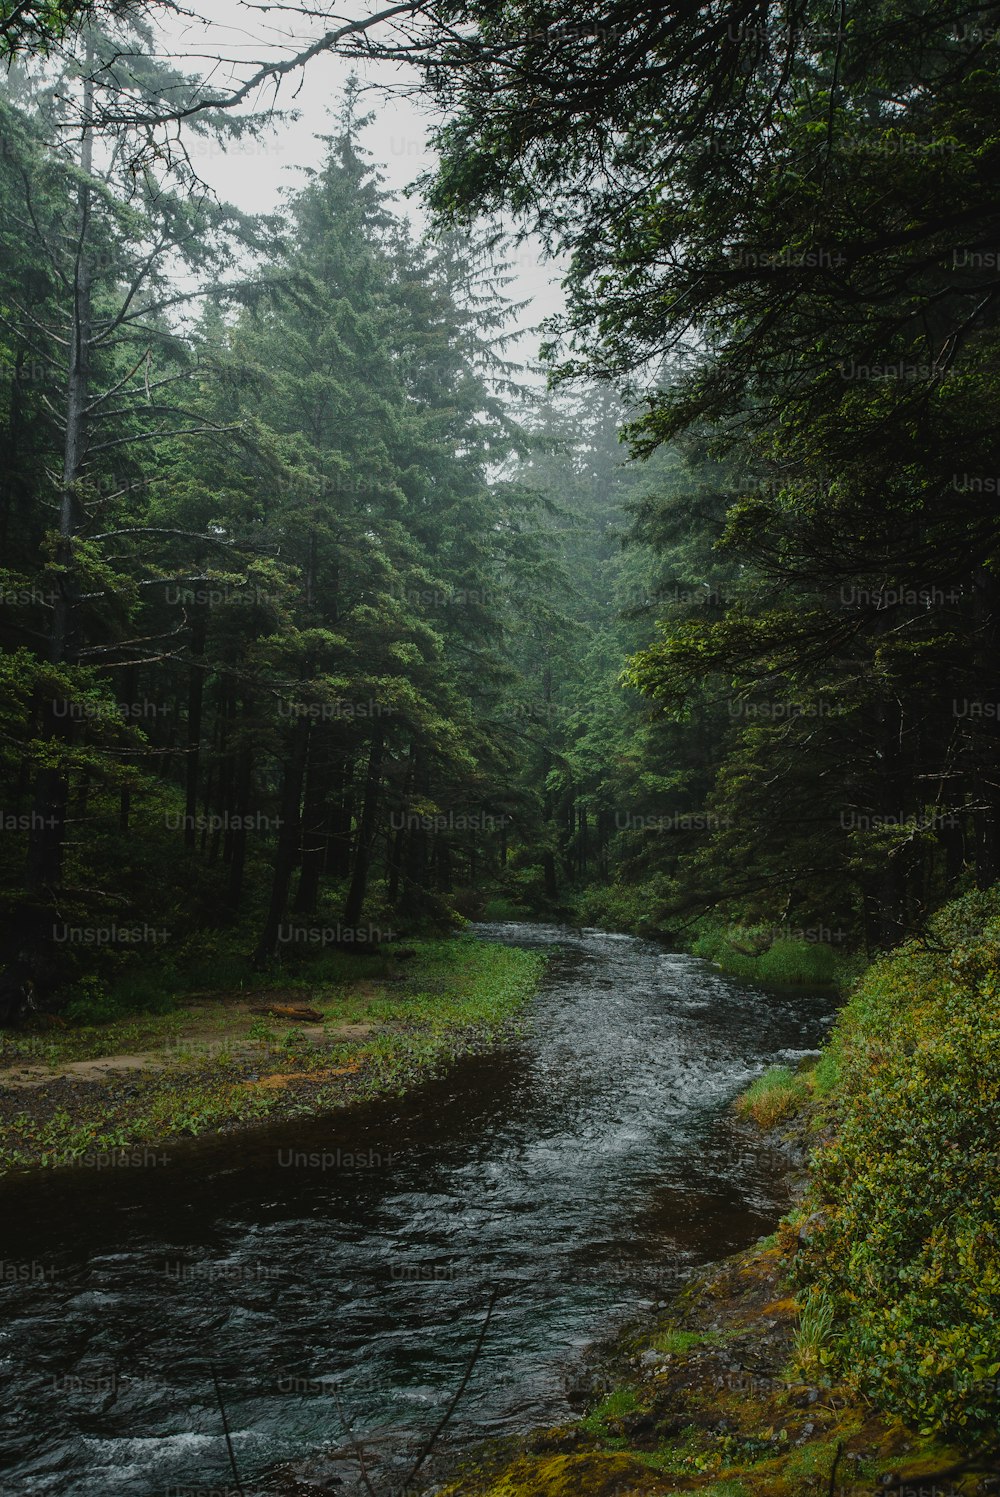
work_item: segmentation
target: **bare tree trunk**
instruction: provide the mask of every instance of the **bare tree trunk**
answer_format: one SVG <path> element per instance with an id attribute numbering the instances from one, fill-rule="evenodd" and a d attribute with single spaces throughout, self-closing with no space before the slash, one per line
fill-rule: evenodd
<path id="1" fill-rule="evenodd" d="M 236 918 L 241 904 L 247 841 L 247 822 L 250 812 L 253 770 L 252 740 L 246 725 L 237 750 L 235 803 L 236 807 L 236 825 L 234 829 L 231 847 L 227 901 L 232 918 Z M 252 711 L 252 702 L 248 699 L 243 699 L 243 719 L 248 719 Z"/>
<path id="2" fill-rule="evenodd" d="M 54 557 L 57 575 L 48 648 L 49 663 L 60 666 L 70 658 L 74 617 L 73 542 L 80 521 L 77 488 L 85 456 L 86 408 L 89 394 L 92 327 L 92 277 L 89 252 L 93 159 L 93 85 L 90 79 L 92 56 L 88 47 L 83 97 L 83 122 L 77 208 L 77 238 L 65 413 L 66 418 L 57 541 Z M 56 765 L 38 770 L 27 855 L 26 886 L 29 896 L 48 898 L 61 882 L 68 788 L 66 773 Z M 71 741 L 73 720 L 48 699 L 40 703 L 40 736 L 52 742 Z"/>
<path id="3" fill-rule="evenodd" d="M 328 835 L 328 811 L 327 800 L 330 744 L 328 734 L 319 723 L 313 723 L 310 735 L 304 794 L 302 853 L 301 870 L 294 905 L 295 912 L 310 915 L 315 913 L 319 895 L 320 879 L 326 857 L 326 847 Z"/>

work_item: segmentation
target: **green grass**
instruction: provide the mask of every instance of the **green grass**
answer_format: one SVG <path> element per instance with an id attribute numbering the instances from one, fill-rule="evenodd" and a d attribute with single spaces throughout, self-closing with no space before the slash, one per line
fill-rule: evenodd
<path id="1" fill-rule="evenodd" d="M 800 1310 L 799 1319 L 794 1338 L 794 1365 L 797 1373 L 804 1381 L 815 1381 L 821 1378 L 834 1357 L 830 1346 L 834 1325 L 834 1306 L 831 1300 L 820 1291 L 814 1291 L 805 1297 Z"/>
<path id="2" fill-rule="evenodd" d="M 639 1409 L 639 1399 L 635 1389 L 628 1387 L 621 1387 L 613 1391 L 602 1400 L 589 1415 L 580 1422 L 580 1427 L 590 1434 L 605 1440 L 616 1438 L 609 1426 L 613 1422 L 618 1421 Z"/>
<path id="3" fill-rule="evenodd" d="M 767 926 L 727 927 L 707 923 L 691 946 L 692 954 L 711 961 L 727 973 L 752 982 L 777 986 L 845 986 L 857 975 L 863 965 L 859 958 L 849 953 L 845 941 L 832 942 L 834 933 L 830 931 L 830 939 L 803 939 L 792 937 L 777 937 Z"/>
<path id="4" fill-rule="evenodd" d="M 72 1112 L 49 1113 L 32 1089 L 22 1092 L 22 1112 L 0 1123 L 0 1166 L 27 1167 L 132 1144 L 153 1144 L 185 1134 L 196 1135 L 230 1124 L 253 1123 L 267 1117 L 321 1113 L 354 1101 L 402 1093 L 474 1046 L 496 1044 L 510 1034 L 514 1018 L 535 991 L 546 960 L 543 955 L 462 937 L 414 943 L 416 954 L 395 979 L 378 983 L 370 962 L 354 957 L 326 964 L 327 986 L 301 994 L 324 1015 L 330 1038 L 315 1044 L 294 1027 L 279 1034 L 274 1022 L 241 1020 L 239 1033 L 228 1034 L 226 1010 L 217 1011 L 218 1026 L 186 1046 L 180 1037 L 186 1024 L 213 1020 L 210 1006 L 135 1017 L 110 1024 L 53 1031 L 42 1036 L 0 1035 L 0 1063 L 60 1063 L 154 1050 L 165 1045 L 166 1069 L 128 1072 L 121 1085 L 96 1084 L 78 1088 Z M 310 1083 L 307 1099 L 288 1088 L 257 1088 L 253 1075 L 332 1070 L 352 1066 L 349 1075 Z M 376 1027 L 366 1039 L 336 1040 L 338 1026 L 361 1018 Z M 363 972 L 365 992 L 360 994 L 349 973 Z"/>
<path id="5" fill-rule="evenodd" d="M 793 1114 L 803 1105 L 810 1095 L 809 1086 L 804 1076 L 781 1065 L 770 1068 L 753 1082 L 735 1103 L 736 1109 L 740 1115 L 751 1118 L 762 1127 L 771 1127 L 784 1118 Z"/>
<path id="6" fill-rule="evenodd" d="M 277 957 L 264 969 L 255 969 L 249 958 L 254 945 L 253 930 L 247 928 L 199 931 L 180 941 L 175 949 L 145 952 L 141 960 L 131 957 L 123 960 L 103 951 L 104 968 L 79 975 L 63 990 L 67 1003 L 62 1016 L 76 1024 L 109 1023 L 138 1014 L 170 1012 L 176 1005 L 178 993 L 224 992 L 247 996 L 279 986 L 302 995 L 326 986 L 337 986 L 375 977 L 385 977 L 397 961 L 393 942 L 384 945 L 378 955 L 360 955 L 341 947 L 279 946 Z M 436 944 L 431 940 L 418 943 L 425 947 Z"/>
<path id="7" fill-rule="evenodd" d="M 696 1346 L 709 1344 L 718 1338 L 706 1333 L 691 1332 L 680 1330 L 670 1329 L 659 1333 L 650 1340 L 649 1345 L 651 1349 L 670 1355 L 682 1354 Z"/>

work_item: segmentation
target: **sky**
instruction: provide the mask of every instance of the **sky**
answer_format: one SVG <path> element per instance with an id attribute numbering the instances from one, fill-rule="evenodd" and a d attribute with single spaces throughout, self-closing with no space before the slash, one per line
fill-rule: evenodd
<path id="1" fill-rule="evenodd" d="M 296 168 L 319 165 L 324 150 L 318 136 L 333 132 L 345 85 L 353 70 L 366 87 L 360 106 L 374 117 L 363 141 L 389 188 L 402 194 L 434 163 L 428 142 L 429 106 L 412 95 L 416 73 L 382 63 L 358 62 L 322 55 L 284 81 L 275 107 L 295 111 L 299 118 L 277 122 L 264 139 L 230 143 L 223 155 L 217 143 L 195 138 L 190 149 L 203 178 L 225 199 L 247 211 L 266 212 L 278 206 L 282 190 L 302 180 Z M 165 52 L 185 61 L 185 71 L 205 74 L 211 58 L 255 59 L 284 56 L 306 43 L 332 23 L 327 12 L 321 28 L 304 18 L 296 21 L 294 34 L 277 26 L 268 34 L 264 28 L 279 13 L 275 7 L 267 17 L 239 0 L 190 0 L 187 17 L 171 16 L 159 25 Z M 507 292 L 514 300 L 529 302 L 521 317 L 526 327 L 539 322 L 563 306 L 556 267 L 544 261 L 535 242 L 511 247 L 513 280 Z M 516 353 L 523 360 L 535 359 L 541 335 L 527 331 L 517 344 Z M 398 204 L 417 225 L 427 220 L 418 196 L 409 196 Z M 220 87 L 229 79 L 217 72 L 211 81 Z M 259 104 L 269 104 L 274 96 L 270 89 Z M 355 0 L 354 16 L 363 14 L 360 0 Z"/>

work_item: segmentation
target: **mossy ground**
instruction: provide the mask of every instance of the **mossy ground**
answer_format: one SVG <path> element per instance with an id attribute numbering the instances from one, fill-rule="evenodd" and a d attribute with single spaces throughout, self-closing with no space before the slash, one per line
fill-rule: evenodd
<path id="1" fill-rule="evenodd" d="M 723 1263 L 693 1281 L 660 1321 L 623 1343 L 617 1362 L 605 1370 L 613 1383 L 579 1423 L 536 1434 L 512 1456 L 467 1467 L 439 1491 L 442 1497 L 624 1497 L 634 1494 L 696 1492 L 715 1497 L 862 1497 L 896 1486 L 910 1497 L 945 1497 L 999 1490 L 983 1471 L 951 1474 L 961 1454 L 882 1416 L 848 1388 L 823 1380 L 804 1382 L 793 1367 L 799 1314 L 787 1277 L 796 1231 L 787 1222 L 777 1237 Z"/>
<path id="2" fill-rule="evenodd" d="M 115 1023 L 0 1035 L 0 1171 L 74 1163 L 109 1151 L 160 1145 L 188 1136 L 250 1127 L 268 1120 L 325 1113 L 353 1102 L 400 1093 L 437 1071 L 461 1053 L 498 1043 L 511 1029 L 518 1011 L 536 989 L 544 960 L 538 955 L 465 937 L 413 943 L 410 959 L 344 957 L 314 987 L 258 987 L 249 992 L 179 995 L 171 1013 L 138 1016 Z M 321 1018 L 308 1024 L 254 1013 L 260 1007 L 306 1004 Z"/>

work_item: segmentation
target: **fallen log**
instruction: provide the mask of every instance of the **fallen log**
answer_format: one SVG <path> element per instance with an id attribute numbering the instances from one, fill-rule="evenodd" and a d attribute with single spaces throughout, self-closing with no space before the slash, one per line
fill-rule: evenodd
<path id="1" fill-rule="evenodd" d="M 285 1019 L 297 1022 L 322 1023 L 324 1019 L 323 1015 L 315 1009 L 281 1004 L 253 1007 L 250 1011 L 255 1014 Z"/>

